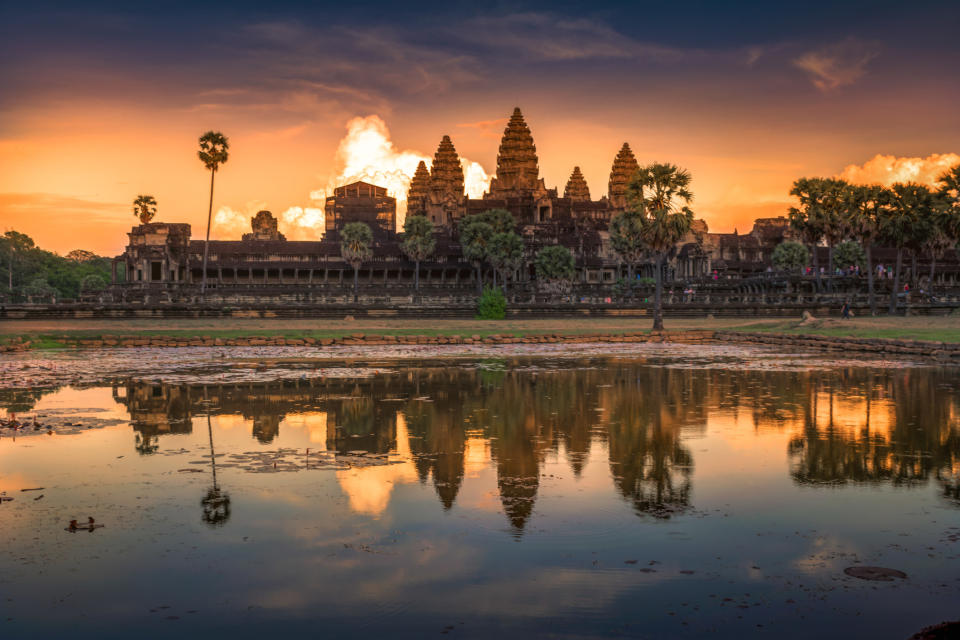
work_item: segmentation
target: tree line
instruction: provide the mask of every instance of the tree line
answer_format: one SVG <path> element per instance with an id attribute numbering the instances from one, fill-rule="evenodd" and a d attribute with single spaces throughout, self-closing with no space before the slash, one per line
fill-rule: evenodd
<path id="1" fill-rule="evenodd" d="M 37 247 L 33 239 L 26 234 L 11 229 L 0 236 L 0 299 L 10 302 L 21 301 L 44 301 L 62 299 L 74 299 L 98 294 L 104 290 L 110 280 L 110 260 L 85 250 L 74 250 L 63 256 Z"/>
<path id="2" fill-rule="evenodd" d="M 786 242 L 777 247 L 773 255 L 774 265 L 783 270 L 802 270 L 812 262 L 818 292 L 823 288 L 817 247 L 826 245 L 828 258 L 827 273 L 832 275 L 838 257 L 841 265 L 861 264 L 865 267 L 871 313 L 877 313 L 872 249 L 877 245 L 896 249 L 896 259 L 893 274 L 893 289 L 888 308 L 889 313 L 895 313 L 900 290 L 904 257 L 912 259 L 911 275 L 916 285 L 918 279 L 917 262 L 919 256 L 930 257 L 929 282 L 933 282 L 937 260 L 948 250 L 956 250 L 960 239 L 960 164 L 940 175 L 935 187 L 912 183 L 899 183 L 889 186 L 852 184 L 839 178 L 799 178 L 789 193 L 799 199 L 799 206 L 790 208 L 788 219 L 800 242 Z"/>

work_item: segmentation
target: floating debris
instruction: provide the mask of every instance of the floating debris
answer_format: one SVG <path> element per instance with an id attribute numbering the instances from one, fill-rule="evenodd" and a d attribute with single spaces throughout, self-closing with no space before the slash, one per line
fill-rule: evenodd
<path id="1" fill-rule="evenodd" d="M 868 566 L 852 566 L 844 569 L 844 574 L 864 580 L 877 581 L 892 581 L 896 578 L 907 579 L 907 574 L 901 571 L 889 568 Z"/>

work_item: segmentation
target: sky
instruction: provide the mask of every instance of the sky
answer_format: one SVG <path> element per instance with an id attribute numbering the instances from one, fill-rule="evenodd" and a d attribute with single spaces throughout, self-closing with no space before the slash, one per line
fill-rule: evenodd
<path id="1" fill-rule="evenodd" d="M 225 3 L 0 2 L 0 230 L 16 229 L 32 236 L 41 246 L 63 253 L 78 247 L 117 256 L 135 222 L 131 204 L 138 194 L 152 194 L 159 201 L 158 221 L 192 223 L 195 237 L 203 236 L 210 176 L 196 156 L 198 136 L 215 129 L 229 137 L 231 157 L 216 176 L 214 238 L 238 238 L 257 209 L 271 209 L 290 240 L 320 237 L 323 195 L 343 180 L 375 174 L 396 191 L 421 157 L 430 159 L 443 135 L 449 135 L 468 166 L 468 183 L 475 192 L 494 173 L 499 139 L 515 105 L 522 109 L 537 146 L 542 177 L 561 192 L 574 166 L 580 165 L 594 199 L 605 194 L 612 160 L 623 142 L 629 142 L 640 162 L 674 162 L 693 173 L 694 211 L 714 231 L 749 231 L 754 218 L 785 214 L 792 180 L 802 176 L 841 175 L 864 182 L 931 181 L 941 169 L 960 160 L 960 43 L 960 4 L 953 2 L 800 2 L 570 3 L 564 2 L 326 3 L 236 2 Z"/>

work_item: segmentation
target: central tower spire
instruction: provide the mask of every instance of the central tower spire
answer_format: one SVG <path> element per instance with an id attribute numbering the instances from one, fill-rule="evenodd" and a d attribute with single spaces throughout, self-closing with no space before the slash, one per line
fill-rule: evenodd
<path id="1" fill-rule="evenodd" d="M 504 131 L 498 154 L 496 176 L 491 180 L 490 196 L 497 198 L 516 196 L 524 192 L 531 192 L 543 187 L 539 175 L 538 159 L 531 131 L 526 123 L 519 107 L 516 107 Z"/>

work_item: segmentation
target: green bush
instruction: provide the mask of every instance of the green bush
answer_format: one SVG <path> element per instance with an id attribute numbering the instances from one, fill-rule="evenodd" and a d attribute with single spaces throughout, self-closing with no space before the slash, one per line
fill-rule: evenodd
<path id="1" fill-rule="evenodd" d="M 478 300 L 477 317 L 480 319 L 499 320 L 505 318 L 506 306 L 506 300 L 503 293 L 499 288 L 491 287 L 485 287 L 481 296 Z"/>

